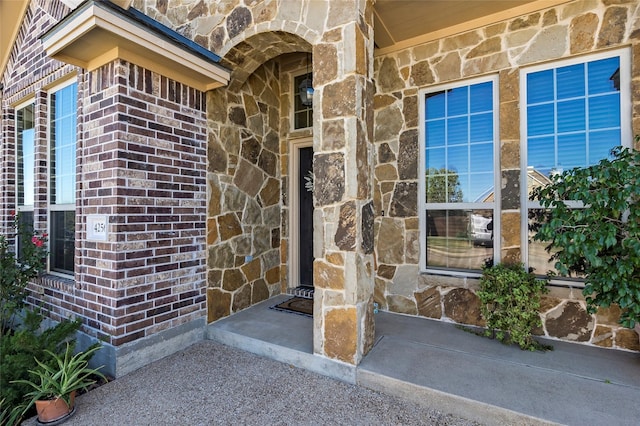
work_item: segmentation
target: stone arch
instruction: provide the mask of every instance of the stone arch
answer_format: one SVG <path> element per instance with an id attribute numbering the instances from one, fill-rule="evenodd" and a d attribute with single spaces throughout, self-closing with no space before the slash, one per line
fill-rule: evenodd
<path id="1" fill-rule="evenodd" d="M 255 32 L 250 35 L 251 31 L 247 31 L 233 40 L 223 48 L 220 54 L 222 65 L 231 71 L 231 78 L 229 83 L 228 90 L 237 90 L 245 83 L 248 77 L 256 71 L 260 66 L 281 55 L 296 52 L 308 52 L 312 50 L 313 39 L 310 41 L 306 38 L 297 34 L 280 30 L 275 31 Z"/>
<path id="2" fill-rule="evenodd" d="M 314 352 L 356 365 L 373 345 L 374 332 L 373 311 L 373 210 L 371 206 L 371 160 L 373 85 L 371 78 L 373 55 L 373 16 L 369 1 L 325 2 L 289 2 L 257 3 L 250 7 L 234 3 L 223 12 L 225 16 L 209 34 L 208 47 L 221 57 L 221 64 L 230 70 L 231 78 L 228 86 L 207 93 L 209 211 L 207 217 L 208 276 L 207 303 L 210 322 L 249 306 L 275 294 L 280 289 L 272 279 L 282 279 L 281 263 L 274 267 L 275 244 L 257 256 L 243 254 L 241 240 L 266 223 L 256 225 L 244 221 L 246 216 L 237 203 L 230 207 L 225 194 L 240 191 L 251 196 L 232 198 L 239 201 L 253 199 L 265 189 L 264 171 L 255 155 L 243 156 L 268 147 L 269 140 L 251 132 L 252 122 L 269 123 L 267 130 L 273 129 L 270 112 L 278 108 L 277 133 L 280 143 L 286 136 L 287 117 L 281 110 L 288 105 L 286 98 L 294 92 L 287 87 L 279 67 L 291 52 L 311 52 L 313 56 L 311 69 L 314 74 L 313 169 L 333 171 L 315 176 L 314 193 L 314 229 L 327 230 L 335 235 L 324 235 L 314 242 Z M 286 167 L 286 149 L 279 146 L 278 175 L 272 177 L 278 184 L 278 206 L 284 206 L 283 171 Z M 266 98 L 271 92 L 283 94 L 278 105 Z M 283 83 L 278 87 L 262 77 L 270 73 Z M 282 221 L 273 234 L 287 235 L 286 222 Z M 342 188 L 336 195 L 327 190 L 332 183 Z M 279 261 L 287 247 L 278 240 Z M 253 149 L 241 150 L 245 143 Z M 234 153 L 226 152 L 227 147 L 235 149 Z"/>
<path id="3" fill-rule="evenodd" d="M 310 51 L 313 45 L 298 35 L 282 31 L 257 33 L 228 47 L 221 63 L 231 71 L 230 84 L 207 93 L 207 118 L 208 124 L 207 163 L 208 209 L 207 220 L 208 320 L 212 321 L 246 308 L 283 291 L 287 280 L 282 265 L 288 229 L 287 223 L 283 222 L 287 174 L 286 169 L 288 150 L 281 142 L 286 136 L 286 119 L 291 90 L 285 86 L 290 71 L 281 71 L 281 59 L 292 53 Z"/>

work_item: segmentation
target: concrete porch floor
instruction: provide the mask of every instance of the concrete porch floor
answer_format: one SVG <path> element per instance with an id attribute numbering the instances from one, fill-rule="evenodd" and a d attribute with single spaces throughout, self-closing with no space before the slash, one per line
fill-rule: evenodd
<path id="1" fill-rule="evenodd" d="M 640 354 L 603 349 L 556 341 L 547 341 L 555 350 L 546 352 L 529 352 L 460 330 L 451 324 L 420 318 L 382 312 L 376 315 L 376 345 L 357 367 L 313 355 L 313 320 L 308 317 L 274 310 L 269 308 L 291 296 L 278 296 L 207 326 L 205 338 L 347 382 L 429 405 L 443 411 L 485 424 L 635 425 L 640 424 Z"/>

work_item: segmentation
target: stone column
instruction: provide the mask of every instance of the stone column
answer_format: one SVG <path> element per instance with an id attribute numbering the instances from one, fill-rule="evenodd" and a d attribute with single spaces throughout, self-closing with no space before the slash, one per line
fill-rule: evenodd
<path id="1" fill-rule="evenodd" d="M 519 70 L 502 70 L 499 77 L 500 109 L 500 170 L 502 179 L 501 198 L 495 201 L 500 203 L 501 225 L 501 250 L 500 259 L 507 263 L 523 262 L 521 246 L 521 213 L 524 207 L 520 205 L 520 186 L 521 182 L 520 157 L 520 133 L 519 106 L 520 100 L 518 87 L 519 83 Z"/>
<path id="2" fill-rule="evenodd" d="M 315 177 L 314 196 L 315 209 L 314 214 L 314 283 L 316 288 L 314 307 L 314 353 L 356 365 L 371 348 L 374 340 L 373 299 L 374 280 L 373 241 L 372 165 L 371 152 L 373 121 L 373 45 L 372 4 L 367 0 L 330 2 L 323 41 L 313 46 L 314 102 L 314 170 Z"/>

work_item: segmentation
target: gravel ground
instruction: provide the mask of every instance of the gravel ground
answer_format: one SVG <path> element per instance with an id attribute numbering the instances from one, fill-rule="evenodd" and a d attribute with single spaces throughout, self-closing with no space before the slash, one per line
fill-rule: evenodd
<path id="1" fill-rule="evenodd" d="M 428 407 L 319 375 L 210 341 L 204 341 L 78 397 L 76 414 L 65 422 L 64 426 L 96 425 L 345 425 L 479 425 L 473 422 L 440 412 L 434 407 Z M 30 419 L 25 425 L 36 425 L 35 419 Z"/>

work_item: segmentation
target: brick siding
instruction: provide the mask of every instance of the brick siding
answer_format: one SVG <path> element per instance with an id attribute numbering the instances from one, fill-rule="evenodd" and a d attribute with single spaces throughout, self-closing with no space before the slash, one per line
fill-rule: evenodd
<path id="1" fill-rule="evenodd" d="M 46 232 L 48 209 L 48 94 L 45 89 L 73 74 L 78 76 L 78 111 L 75 276 L 66 278 L 47 274 L 29 286 L 32 291 L 28 301 L 43 308 L 55 320 L 76 316 L 82 319 L 83 331 L 117 346 L 206 316 L 205 224 L 206 206 L 206 100 L 203 93 L 130 63 L 118 60 L 90 72 L 49 59 L 42 49 L 38 37 L 69 12 L 60 2 L 35 2 L 31 5 L 3 80 L 5 89 L 2 96 L 2 130 L 5 143 L 0 154 L 2 165 L 0 191 L 2 198 L 2 230 L 6 232 L 10 223 L 9 211 L 15 209 L 15 165 L 16 159 L 15 104 L 33 96 L 36 112 L 35 229 Z M 89 241 L 86 234 L 87 215 L 105 215 L 108 220 L 108 241 Z"/>

